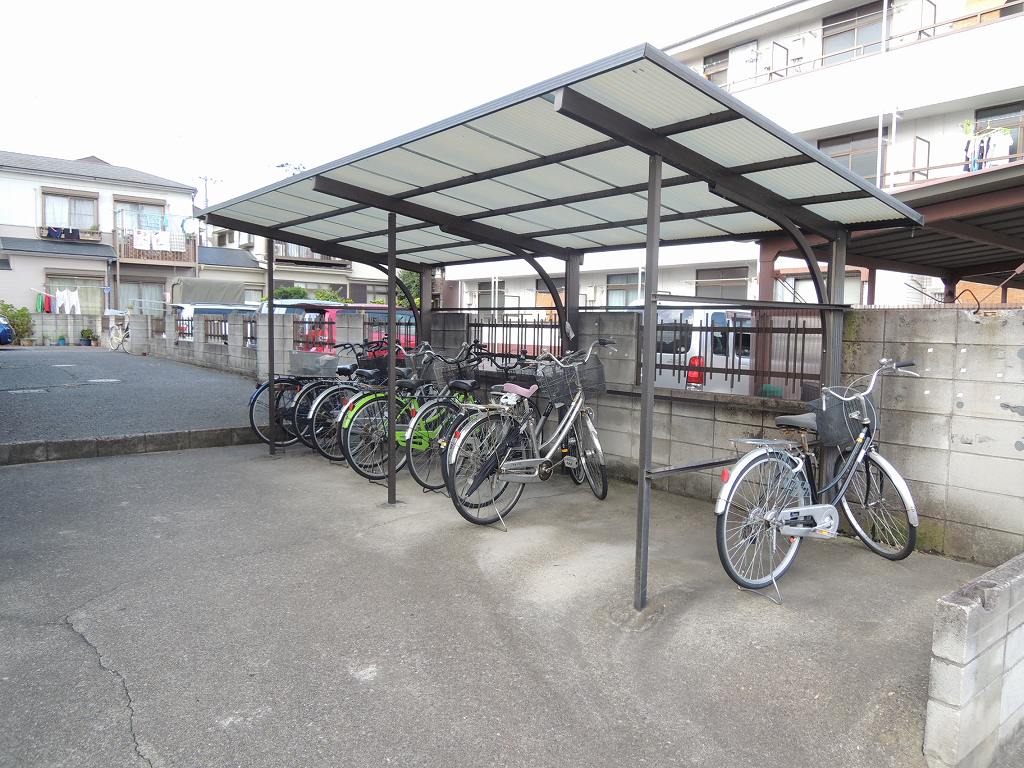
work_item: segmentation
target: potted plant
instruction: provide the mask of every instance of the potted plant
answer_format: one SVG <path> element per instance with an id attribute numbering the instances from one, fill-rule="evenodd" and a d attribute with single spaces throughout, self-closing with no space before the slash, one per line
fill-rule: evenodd
<path id="1" fill-rule="evenodd" d="M 94 332 L 89 328 L 83 328 L 80 333 L 80 344 L 83 346 L 92 346 L 93 341 L 96 337 Z"/>
<path id="2" fill-rule="evenodd" d="M 60 346 L 65 346 L 67 345 L 67 341 L 65 336 L 64 335 L 60 335 L 57 340 L 57 345 Z"/>

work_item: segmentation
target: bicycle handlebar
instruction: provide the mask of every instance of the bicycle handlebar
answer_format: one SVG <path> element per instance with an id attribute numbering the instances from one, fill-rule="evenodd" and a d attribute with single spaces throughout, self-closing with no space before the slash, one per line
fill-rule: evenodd
<path id="1" fill-rule="evenodd" d="M 872 392 L 879 377 L 886 370 L 897 372 L 917 365 L 914 361 L 898 361 L 882 358 L 880 362 L 880 367 L 873 373 L 868 387 L 864 391 L 848 396 L 839 395 L 834 389 L 827 387 L 821 387 L 822 394 L 826 393 L 844 402 L 851 402 L 855 400 L 863 401 L 866 396 Z M 903 371 L 909 375 L 920 377 L 920 375 L 912 371 Z M 826 410 L 826 399 L 822 397 L 822 411 Z"/>
<path id="2" fill-rule="evenodd" d="M 611 351 L 617 351 L 613 345 L 615 342 L 614 338 L 609 338 L 601 337 L 592 343 L 588 348 L 585 355 L 580 351 L 571 352 L 560 360 L 549 352 L 544 352 L 536 358 L 539 363 L 542 360 L 549 359 L 564 368 L 573 367 L 577 365 L 585 364 L 590 358 L 596 345 L 605 348 L 611 348 Z M 583 355 L 582 359 L 577 362 L 576 359 Z"/>

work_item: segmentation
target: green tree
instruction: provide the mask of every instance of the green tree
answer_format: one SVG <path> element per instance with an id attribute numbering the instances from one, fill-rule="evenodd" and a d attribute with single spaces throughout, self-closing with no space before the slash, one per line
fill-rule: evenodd
<path id="1" fill-rule="evenodd" d="M 0 300 L 0 314 L 6 317 L 11 324 L 14 334 L 14 342 L 17 343 L 24 339 L 30 339 L 32 335 L 33 324 L 29 310 L 26 307 L 16 308 L 11 304 L 5 301 Z"/>
<path id="2" fill-rule="evenodd" d="M 407 287 L 414 298 L 417 308 L 420 304 L 421 276 L 419 272 L 407 270 L 398 270 L 398 279 Z M 404 292 L 396 287 L 397 295 L 397 302 L 398 306 L 408 308 L 409 304 Z"/>
<path id="3" fill-rule="evenodd" d="M 304 288 L 297 286 L 281 286 L 274 289 L 274 297 L 280 299 L 308 299 L 308 291 Z"/>
<path id="4" fill-rule="evenodd" d="M 327 301 L 341 303 L 352 303 L 350 299 L 341 296 L 336 291 L 329 289 L 317 289 L 314 294 L 314 298 L 320 301 Z"/>

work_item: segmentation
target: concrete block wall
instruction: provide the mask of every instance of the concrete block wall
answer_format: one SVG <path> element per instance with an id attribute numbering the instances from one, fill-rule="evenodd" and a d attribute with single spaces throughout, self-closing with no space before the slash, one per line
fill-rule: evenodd
<path id="1" fill-rule="evenodd" d="M 881 450 L 908 480 L 921 517 L 920 548 L 989 564 L 1000 563 L 1024 551 L 1024 310 L 1009 310 L 977 315 L 948 307 L 898 310 L 857 310 L 847 314 L 844 331 L 844 374 L 848 380 L 874 370 L 880 357 L 915 360 L 921 378 L 885 377 L 878 402 L 881 408 Z"/>
<path id="2" fill-rule="evenodd" d="M 66 340 L 68 345 L 78 345 L 81 331 L 87 327 L 99 336 L 103 333 L 103 315 L 75 314 L 31 313 L 33 324 L 32 342 L 37 345 L 56 345 L 59 337 L 63 336 Z"/>
<path id="3" fill-rule="evenodd" d="M 256 348 L 245 345 L 244 336 L 244 317 L 235 313 L 228 317 L 228 338 L 227 343 L 220 339 L 207 339 L 205 324 L 200 316 L 194 321 L 192 339 L 178 337 L 174 313 L 168 313 L 163 319 L 163 331 L 158 331 L 156 319 L 151 317 L 139 317 L 132 321 L 130 351 L 134 354 L 155 356 L 200 366 L 230 371 L 246 375 L 255 375 L 257 358 Z"/>
<path id="4" fill-rule="evenodd" d="M 930 768 L 985 768 L 998 764 L 1011 765 L 1008 752 L 1019 752 L 1024 734 L 1024 554 L 1018 556 L 938 600 L 935 617 L 924 745 L 924 753 Z"/>

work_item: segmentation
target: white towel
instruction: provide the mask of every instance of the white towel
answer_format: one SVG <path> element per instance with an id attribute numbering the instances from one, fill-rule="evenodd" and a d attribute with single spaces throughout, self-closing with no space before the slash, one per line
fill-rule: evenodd
<path id="1" fill-rule="evenodd" d="M 153 232 L 151 237 L 152 249 L 160 251 L 170 251 L 170 239 L 169 232 L 163 231 Z"/>
<path id="2" fill-rule="evenodd" d="M 73 310 L 75 314 L 80 314 L 81 312 L 80 298 L 78 288 L 67 291 L 66 301 L 67 305 L 66 313 L 71 314 Z"/>
<path id="3" fill-rule="evenodd" d="M 133 247 L 137 250 L 151 250 L 151 232 L 144 230 L 134 230 L 132 240 Z"/>
<path id="4" fill-rule="evenodd" d="M 58 289 L 56 292 L 56 305 L 53 312 L 58 315 L 62 309 L 66 310 L 68 298 L 67 297 L 68 291 L 63 289 Z"/>

